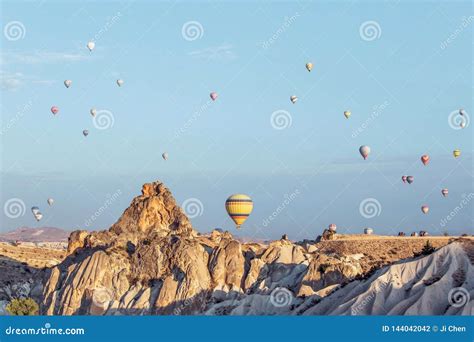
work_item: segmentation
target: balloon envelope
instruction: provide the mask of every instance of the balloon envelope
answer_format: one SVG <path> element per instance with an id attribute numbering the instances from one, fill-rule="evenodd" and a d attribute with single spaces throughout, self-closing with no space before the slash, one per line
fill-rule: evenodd
<path id="1" fill-rule="evenodd" d="M 412 184 L 414 180 L 414 177 L 412 176 L 407 176 L 407 182 L 410 184 Z"/>
<path id="2" fill-rule="evenodd" d="M 422 212 L 425 214 L 427 214 L 429 211 L 429 207 L 425 205 L 424 204 L 421 208 Z"/>
<path id="3" fill-rule="evenodd" d="M 165 160 L 169 159 L 168 158 L 168 153 L 164 152 L 162 155 L 162 158 Z"/>
<path id="4" fill-rule="evenodd" d="M 456 158 L 460 156 L 461 155 L 461 151 L 458 149 L 457 149 L 453 151 L 453 156 Z"/>
<path id="5" fill-rule="evenodd" d="M 290 97 L 290 100 L 293 104 L 297 102 L 298 98 L 298 97 L 294 95 Z"/>
<path id="6" fill-rule="evenodd" d="M 422 155 L 424 156 L 420 156 L 422 157 L 420 158 L 423 164 L 426 165 L 429 163 L 430 159 L 429 155 Z"/>
<path id="7" fill-rule="evenodd" d="M 217 99 L 218 95 L 216 92 L 211 92 L 210 94 L 210 98 L 214 101 Z"/>
<path id="8" fill-rule="evenodd" d="M 50 206 L 54 203 L 54 199 L 50 198 L 49 199 L 48 197 L 47 202 Z"/>
<path id="9" fill-rule="evenodd" d="M 87 47 L 91 52 L 95 47 L 95 43 L 91 41 L 87 43 Z"/>
<path id="10" fill-rule="evenodd" d="M 90 111 L 90 113 L 94 118 L 97 113 L 97 110 L 94 108 L 93 107 Z"/>
<path id="11" fill-rule="evenodd" d="M 404 184 L 405 183 L 407 182 L 407 176 L 402 176 L 402 180 Z"/>
<path id="12" fill-rule="evenodd" d="M 309 62 L 307 63 L 306 64 L 306 69 L 310 72 L 313 68 L 313 63 Z"/>
<path id="13" fill-rule="evenodd" d="M 59 108 L 57 106 L 53 106 L 52 108 L 51 106 L 51 112 L 55 115 L 59 112 Z"/>
<path id="14" fill-rule="evenodd" d="M 116 82 L 119 87 L 121 87 L 124 83 L 124 81 L 122 79 L 118 79 Z"/>
<path id="15" fill-rule="evenodd" d="M 66 87 L 67 88 L 69 88 L 71 86 L 72 82 L 71 80 L 66 80 L 65 79 L 64 84 Z"/>
<path id="16" fill-rule="evenodd" d="M 35 214 L 40 212 L 38 207 L 34 206 L 31 208 L 32 213 Z"/>
<path id="17" fill-rule="evenodd" d="M 363 145 L 364 146 L 360 146 L 359 151 L 362 156 L 364 159 L 365 160 L 367 159 L 368 155 L 369 155 L 371 150 L 369 146 Z"/>
<path id="18" fill-rule="evenodd" d="M 242 224 L 246 221 L 248 217 L 251 213 L 253 209 L 253 202 L 249 196 L 244 194 L 233 194 L 226 200 L 225 207 L 228 214 L 235 223 L 238 229 L 239 229 Z"/>
<path id="19" fill-rule="evenodd" d="M 328 230 L 335 232 L 337 229 L 337 228 L 336 224 L 332 223 L 330 225 L 329 223 Z"/>
<path id="20" fill-rule="evenodd" d="M 349 111 L 344 111 L 344 115 L 347 119 L 351 116 L 351 112 Z"/>
<path id="21" fill-rule="evenodd" d="M 444 190 L 443 188 L 441 192 L 444 197 L 448 197 L 447 196 L 449 192 L 447 191 L 449 190 L 445 188 Z"/>
<path id="22" fill-rule="evenodd" d="M 83 135 L 86 136 L 90 133 L 89 132 L 88 130 L 83 130 Z"/>

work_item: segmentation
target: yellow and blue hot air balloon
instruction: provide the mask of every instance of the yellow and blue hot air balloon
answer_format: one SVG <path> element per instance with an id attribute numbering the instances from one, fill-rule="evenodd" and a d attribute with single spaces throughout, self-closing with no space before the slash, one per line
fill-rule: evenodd
<path id="1" fill-rule="evenodd" d="M 459 149 L 455 149 L 453 152 L 453 156 L 456 158 L 457 158 L 461 155 L 461 151 Z"/>
<path id="2" fill-rule="evenodd" d="M 248 217 L 251 213 L 253 209 L 253 203 L 252 199 L 248 196 L 244 194 L 234 194 L 227 199 L 225 204 L 226 210 L 228 214 L 235 223 L 238 230 L 242 224 L 246 221 Z"/>

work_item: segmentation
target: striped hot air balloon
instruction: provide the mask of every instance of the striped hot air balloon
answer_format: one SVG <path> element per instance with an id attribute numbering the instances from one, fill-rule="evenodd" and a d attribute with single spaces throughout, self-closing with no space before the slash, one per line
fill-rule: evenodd
<path id="1" fill-rule="evenodd" d="M 248 217 L 251 213 L 253 208 L 253 203 L 252 199 L 248 196 L 244 194 L 234 194 L 227 199 L 225 204 L 226 210 L 228 214 L 235 223 L 238 230 L 242 224 L 246 221 Z"/>

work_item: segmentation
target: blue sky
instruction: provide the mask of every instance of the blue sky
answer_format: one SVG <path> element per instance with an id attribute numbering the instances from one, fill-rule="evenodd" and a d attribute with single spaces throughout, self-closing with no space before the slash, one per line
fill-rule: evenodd
<path id="1" fill-rule="evenodd" d="M 2 185 L 1 198 L 4 205 L 12 198 L 22 200 L 26 214 L 14 217 L 4 209 L 1 213 L 2 231 L 23 225 L 97 229 L 110 227 L 139 192 L 143 183 L 160 179 L 168 185 L 180 204 L 187 200 L 199 205 L 198 215 L 191 220 L 202 233 L 218 226 L 244 236 L 275 238 L 286 232 L 293 239 L 313 238 L 334 221 L 342 232 L 356 233 L 369 226 L 382 235 L 425 229 L 434 234 L 472 232 L 473 221 L 472 128 L 468 121 L 464 129 L 452 129 L 447 117 L 461 107 L 470 115 L 472 108 L 472 10 L 470 2 L 441 3 L 429 2 L 212 2 L 73 2 L 65 4 L 51 1 L 29 2 L 2 2 L 2 45 L 0 70 L 2 77 Z M 256 208 L 241 232 L 236 232 L 224 209 L 225 199 L 232 193 L 248 193 L 254 200 Z M 114 123 L 106 129 L 96 129 L 89 111 L 93 106 Z M 366 199 L 376 199 L 377 215 L 368 218 L 361 214 L 360 205 Z M 272 112 L 292 121 L 281 129 L 272 127 Z M 28 208 L 37 204 L 45 217 L 37 224 Z M 363 144 L 372 148 L 368 161 L 363 161 L 357 150 Z M 431 157 L 430 165 L 424 167 L 418 158 L 427 152 Z M 402 184 L 401 175 L 414 175 L 414 185 Z M 461 209 L 443 226 L 442 221 L 459 205 Z M 89 40 L 95 40 L 96 48 L 90 53 L 85 46 Z M 424 204 L 430 205 L 430 213 L 424 216 L 419 208 Z M 61 109 L 55 118 L 49 110 L 54 104 Z M 211 90 L 220 94 L 216 102 L 209 101 Z M 453 159 L 452 150 L 462 149 L 462 157 Z M 45 202 L 49 196 L 57 202 L 49 209 Z M 449 197 L 443 198 L 440 192 L 443 187 L 449 188 Z M 304 67 L 308 61 L 315 65 L 310 74 Z M 63 80 L 72 79 L 72 88 L 65 89 Z M 19 36 L 9 29 L 18 21 Z M 345 120 L 343 110 L 352 110 L 351 119 Z M 289 101 L 291 94 L 300 97 L 295 105 Z M 119 77 L 125 82 L 121 88 L 114 83 Z M 163 161 L 160 154 L 169 152 L 169 161 Z M 81 135 L 84 129 L 91 131 L 87 139 Z"/>

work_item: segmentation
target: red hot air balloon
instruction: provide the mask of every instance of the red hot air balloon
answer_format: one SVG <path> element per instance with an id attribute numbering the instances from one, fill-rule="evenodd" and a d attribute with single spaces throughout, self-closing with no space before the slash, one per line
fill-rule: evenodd
<path id="1" fill-rule="evenodd" d="M 425 214 L 427 214 L 429 211 L 429 207 L 427 205 L 423 205 L 421 208 L 422 212 Z"/>
<path id="2" fill-rule="evenodd" d="M 422 157 L 420 158 L 423 164 L 426 165 L 429 163 L 430 159 L 429 155 L 422 155 L 424 156 L 420 156 Z"/>
<path id="3" fill-rule="evenodd" d="M 412 184 L 414 180 L 414 177 L 412 176 L 407 176 L 407 182 L 410 184 Z"/>
<path id="4" fill-rule="evenodd" d="M 218 95 L 216 92 L 211 92 L 210 94 L 210 98 L 214 101 L 217 99 Z"/>
<path id="5" fill-rule="evenodd" d="M 59 112 L 59 108 L 57 106 L 53 106 L 52 108 L 51 106 L 51 112 L 55 115 Z"/>
<path id="6" fill-rule="evenodd" d="M 367 159 L 368 155 L 369 155 L 371 150 L 369 146 L 363 145 L 364 146 L 360 146 L 359 151 L 362 156 L 364 159 L 365 160 Z"/>
<path id="7" fill-rule="evenodd" d="M 401 177 L 403 178 L 402 179 L 403 183 L 406 183 L 407 181 L 407 176 L 405 175 Z"/>
<path id="8" fill-rule="evenodd" d="M 448 190 L 446 187 L 444 190 L 443 188 L 441 192 L 444 197 L 447 197 L 448 195 Z"/>

